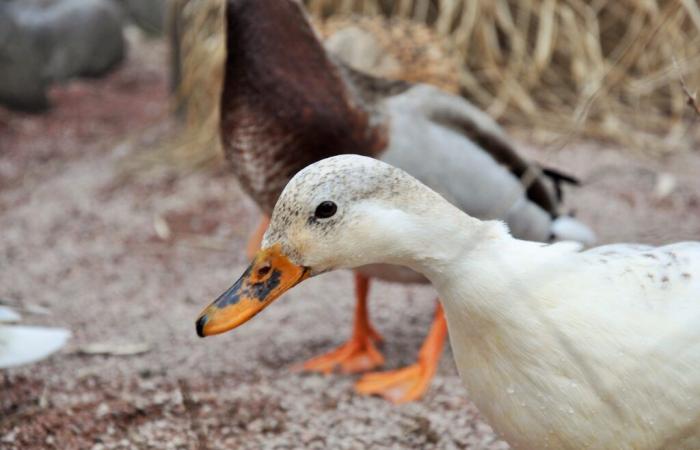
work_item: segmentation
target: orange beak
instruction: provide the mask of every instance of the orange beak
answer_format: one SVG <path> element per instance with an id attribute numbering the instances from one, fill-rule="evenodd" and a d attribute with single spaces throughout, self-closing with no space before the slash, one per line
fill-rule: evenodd
<path id="1" fill-rule="evenodd" d="M 225 292 L 202 312 L 196 323 L 197 334 L 201 337 L 222 333 L 240 326 L 262 310 L 285 292 L 310 276 L 308 268 L 294 264 L 281 251 L 281 246 L 277 244 L 269 248 L 259 251 L 252 263 L 236 283 Z"/>

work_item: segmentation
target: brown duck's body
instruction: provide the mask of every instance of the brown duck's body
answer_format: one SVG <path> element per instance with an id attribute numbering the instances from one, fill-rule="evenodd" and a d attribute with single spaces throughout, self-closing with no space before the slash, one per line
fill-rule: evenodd
<path id="1" fill-rule="evenodd" d="M 320 159 L 344 153 L 359 153 L 371 156 L 378 154 L 387 144 L 387 130 L 375 111 L 364 106 L 355 92 L 346 85 L 342 71 L 329 59 L 308 25 L 301 9 L 287 1 L 269 1 L 231 0 L 227 6 L 227 65 L 221 105 L 222 114 L 221 129 L 225 152 L 245 190 L 253 197 L 264 212 L 269 214 L 287 181 L 299 170 Z"/>
<path id="2" fill-rule="evenodd" d="M 351 69 L 326 51 L 313 31 L 299 2 L 292 0 L 228 0 L 226 17 L 227 49 L 224 88 L 221 101 L 221 127 L 223 147 L 235 174 L 265 215 L 269 216 L 282 190 L 294 174 L 311 163 L 335 155 L 353 153 L 378 158 L 404 170 L 443 195 L 456 206 L 477 218 L 505 220 L 516 237 L 531 240 L 546 240 L 552 237 L 559 212 L 558 183 L 562 178 L 554 172 L 550 181 L 541 170 L 518 155 L 509 139 L 492 119 L 462 98 L 426 85 L 376 78 Z M 367 310 L 368 277 L 398 282 L 423 282 L 424 278 L 407 269 L 390 266 L 369 266 L 358 270 L 356 283 L 357 305 L 354 331 L 350 341 L 335 351 L 307 362 L 304 368 L 328 373 L 339 365 L 346 373 L 367 370 L 382 364 L 384 360 L 373 345 L 381 339 L 369 322 Z M 361 393 L 378 393 L 398 402 L 420 398 L 435 370 L 445 333 L 444 317 L 439 309 L 434 324 L 415 365 L 390 374 L 369 374 L 356 386 Z"/>

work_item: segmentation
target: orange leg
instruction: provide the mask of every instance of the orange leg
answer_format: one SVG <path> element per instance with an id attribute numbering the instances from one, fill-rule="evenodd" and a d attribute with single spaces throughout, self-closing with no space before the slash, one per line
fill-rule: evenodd
<path id="1" fill-rule="evenodd" d="M 268 227 L 270 222 L 270 218 L 266 215 L 263 215 L 259 224 L 258 227 L 250 238 L 247 245 L 246 250 L 246 254 L 249 260 L 253 259 L 260 248 L 261 244 L 264 234 Z"/>
<path id="2" fill-rule="evenodd" d="M 356 272 L 355 276 L 356 292 L 356 304 L 354 324 L 351 338 L 344 344 L 329 353 L 315 357 L 306 362 L 301 366 L 302 370 L 318 372 L 328 374 L 332 372 L 339 366 L 343 373 L 355 373 L 373 369 L 384 364 L 384 358 L 374 345 L 375 342 L 379 342 L 383 339 L 374 329 L 370 323 L 367 305 L 367 299 L 369 288 L 369 280 Z"/>
<path id="3" fill-rule="evenodd" d="M 365 374 L 356 384 L 355 389 L 357 393 L 380 395 L 386 399 L 398 404 L 417 400 L 428 390 L 429 384 L 436 371 L 443 348 L 447 330 L 446 320 L 441 306 L 438 301 L 434 321 L 419 353 L 417 363 L 398 370 Z"/>

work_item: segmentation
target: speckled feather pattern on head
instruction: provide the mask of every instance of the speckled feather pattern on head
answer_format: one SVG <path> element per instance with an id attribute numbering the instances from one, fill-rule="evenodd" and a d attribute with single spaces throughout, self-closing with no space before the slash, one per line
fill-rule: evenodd
<path id="1" fill-rule="evenodd" d="M 346 214 L 348 207 L 363 200 L 400 202 L 407 208 L 418 214 L 423 212 L 415 209 L 427 203 L 414 201 L 427 197 L 439 198 L 438 194 L 427 188 L 417 189 L 421 185 L 418 181 L 401 170 L 384 163 L 376 164 L 375 160 L 364 158 L 358 159 L 357 155 L 341 155 L 336 157 L 322 160 L 302 170 L 292 178 L 283 191 L 274 210 L 269 227 L 263 241 L 263 249 L 278 242 L 287 243 L 287 233 L 300 227 L 311 226 L 318 235 L 325 235 L 338 226 L 352 226 L 353 217 Z M 322 201 L 332 201 L 338 205 L 338 212 L 330 219 L 317 219 L 314 215 L 315 209 Z M 294 260 L 298 260 L 300 256 L 298 248 L 284 247 L 284 251 Z M 338 186 L 348 186 L 352 189 L 338 189 Z"/>

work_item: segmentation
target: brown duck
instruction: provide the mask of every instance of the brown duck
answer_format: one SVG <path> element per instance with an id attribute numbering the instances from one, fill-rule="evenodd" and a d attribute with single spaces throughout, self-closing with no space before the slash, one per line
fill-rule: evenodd
<path id="1" fill-rule="evenodd" d="M 226 17 L 227 47 L 226 73 L 221 102 L 221 128 L 224 150 L 244 189 L 260 206 L 264 219 L 249 245 L 249 252 L 256 251 L 277 198 L 292 176 L 306 166 L 324 158 L 349 152 L 374 157 L 407 171 L 469 214 L 480 219 L 503 219 L 517 238 L 532 240 L 570 239 L 588 242 L 594 237 L 584 225 L 559 212 L 561 181 L 575 181 L 556 172 L 541 169 L 519 156 L 508 137 L 492 119 L 464 99 L 427 85 L 380 79 L 353 70 L 325 51 L 299 2 L 292 0 L 228 0 Z M 347 373 L 367 371 L 381 366 L 385 360 L 374 345 L 382 339 L 370 323 L 366 304 L 370 277 L 399 282 L 426 282 L 423 277 L 403 267 L 367 266 L 356 271 L 356 307 L 353 331 L 349 340 L 337 349 L 303 363 L 306 370 L 328 373 L 338 368 Z M 447 328 L 443 314 L 438 306 L 434 323 L 421 349 L 416 363 L 403 369 L 365 374 L 356 384 L 357 392 L 380 395 L 397 403 L 417 399 L 427 390 L 442 351 Z M 231 319 L 224 308 L 197 324 L 200 336 L 223 332 L 243 322 Z"/>

